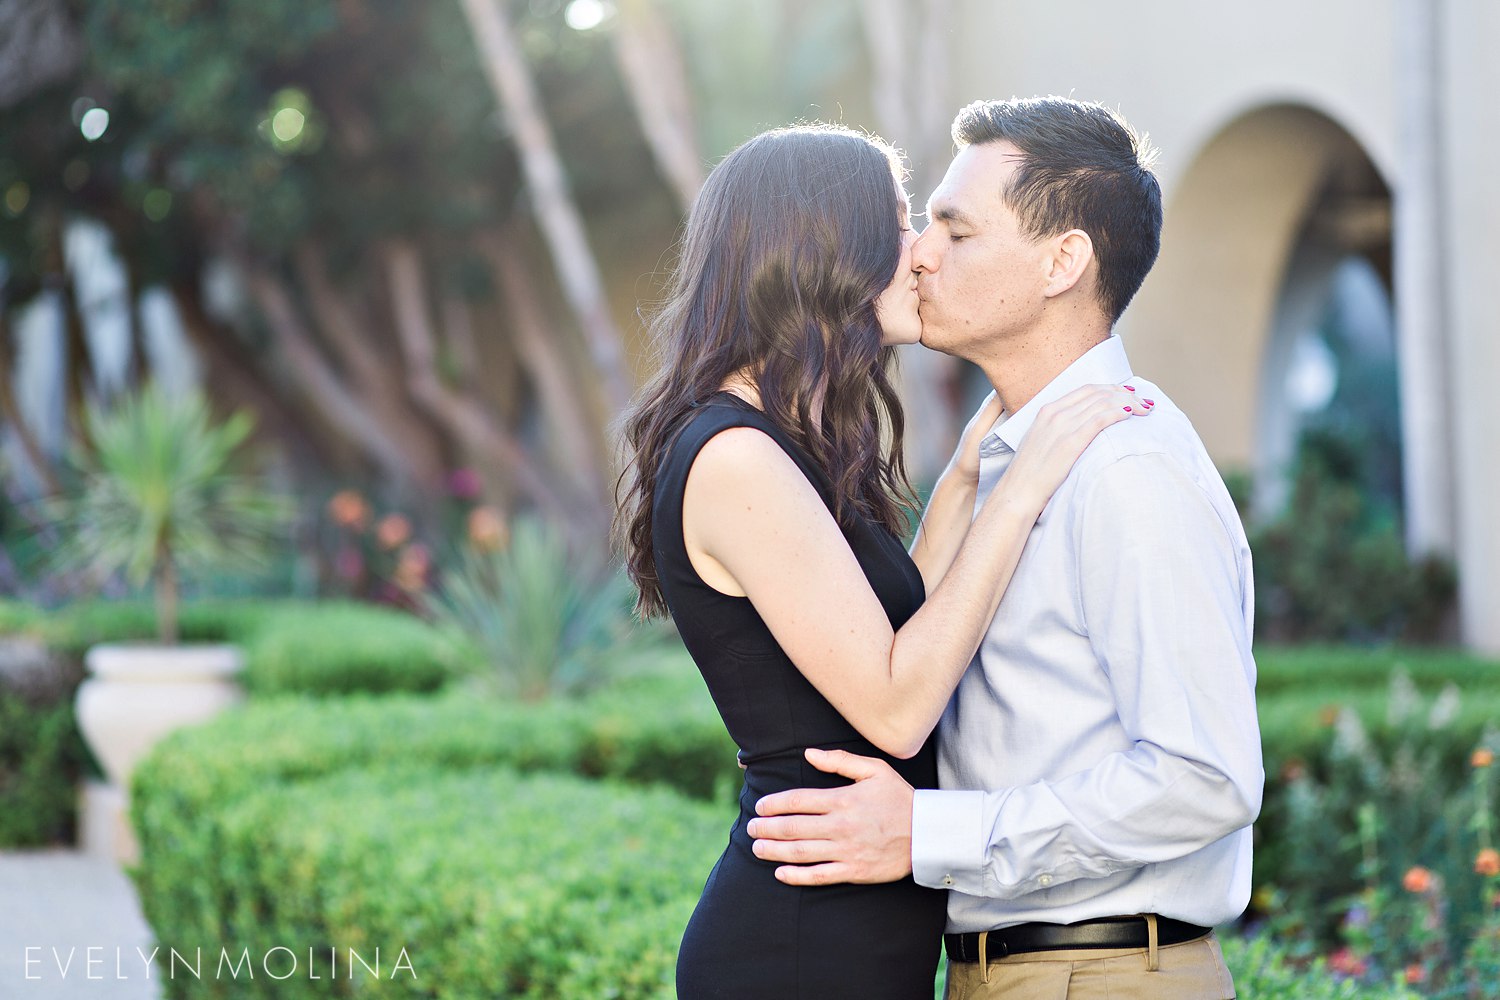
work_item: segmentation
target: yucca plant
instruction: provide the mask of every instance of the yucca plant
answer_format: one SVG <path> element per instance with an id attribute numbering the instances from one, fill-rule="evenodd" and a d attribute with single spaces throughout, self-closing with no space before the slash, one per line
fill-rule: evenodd
<path id="1" fill-rule="evenodd" d="M 462 647 L 462 656 L 480 667 L 480 677 L 501 694 L 529 701 L 586 690 L 610 675 L 629 669 L 636 655 L 656 639 L 656 633 L 633 627 L 630 584 L 600 561 L 574 551 L 557 527 L 539 519 L 523 518 L 514 525 L 506 544 L 488 550 L 467 544 L 445 568 L 439 588 L 425 598 L 424 611 Z"/>
<path id="2" fill-rule="evenodd" d="M 76 489 L 47 503 L 48 513 L 61 541 L 53 556 L 59 565 L 101 575 L 121 573 L 135 586 L 153 585 L 159 640 L 172 645 L 178 641 L 178 610 L 183 576 L 207 569 L 252 568 L 261 564 L 272 542 L 291 517 L 289 501 L 266 488 L 244 447 L 255 423 L 249 412 L 239 411 L 218 423 L 200 391 L 173 394 L 154 383 L 106 408 L 91 405 L 84 414 L 91 449 L 76 447 L 69 457 L 77 475 Z"/>

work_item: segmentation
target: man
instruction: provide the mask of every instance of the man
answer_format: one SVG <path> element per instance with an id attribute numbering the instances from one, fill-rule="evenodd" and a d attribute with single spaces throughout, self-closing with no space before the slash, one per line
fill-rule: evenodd
<path id="1" fill-rule="evenodd" d="M 784 864 L 776 876 L 795 885 L 893 880 L 910 872 L 921 885 L 950 889 L 948 997 L 1230 998 L 1235 991 L 1210 927 L 1237 918 L 1249 898 L 1251 825 L 1260 808 L 1263 774 L 1255 706 L 1250 553 L 1233 504 L 1189 421 L 1156 386 L 1133 375 L 1113 326 L 1153 265 L 1159 246 L 1162 197 L 1141 141 L 1119 117 L 1097 104 L 1050 98 L 971 104 L 952 126 L 959 152 L 929 204 L 929 224 L 914 247 L 925 345 L 975 362 L 990 378 L 1004 412 L 982 444 L 978 503 L 995 487 L 1042 406 L 1083 384 L 1118 382 L 1134 389 L 1152 416 L 1117 424 L 1098 435 L 1037 522 L 999 611 L 938 727 L 941 791 L 912 791 L 883 761 L 809 749 L 812 764 L 855 780 L 837 790 L 793 790 L 764 798 L 750 827 L 758 857 Z"/>

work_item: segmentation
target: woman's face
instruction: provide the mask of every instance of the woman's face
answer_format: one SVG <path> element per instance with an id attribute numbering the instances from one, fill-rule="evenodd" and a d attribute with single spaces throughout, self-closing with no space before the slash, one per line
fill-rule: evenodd
<path id="1" fill-rule="evenodd" d="M 882 331 L 881 345 L 886 346 L 918 343 L 921 336 L 921 320 L 918 310 L 920 302 L 917 292 L 917 275 L 912 269 L 912 246 L 916 238 L 911 226 L 909 199 L 902 185 L 898 181 L 897 186 L 901 219 L 901 252 L 896 271 L 891 282 L 875 301 L 875 312 Z"/>

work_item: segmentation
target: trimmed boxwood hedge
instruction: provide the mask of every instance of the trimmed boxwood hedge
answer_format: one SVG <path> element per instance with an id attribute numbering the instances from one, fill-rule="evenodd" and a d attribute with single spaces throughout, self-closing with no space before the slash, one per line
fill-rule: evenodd
<path id="1" fill-rule="evenodd" d="M 342 695 L 360 692 L 433 692 L 445 684 L 456 668 L 450 648 L 431 626 L 407 613 L 346 601 L 309 604 L 288 602 L 261 616 L 258 625 L 241 638 L 246 650 L 245 688 L 253 696 L 272 694 Z"/>
<path id="2" fill-rule="evenodd" d="M 215 817 L 228 851 L 218 865 L 191 873 L 198 882 L 217 881 L 228 907 L 195 924 L 173 923 L 146 907 L 160 945 L 205 957 L 202 980 L 180 974 L 166 983 L 170 995 L 195 997 L 378 996 L 396 997 L 669 998 L 678 939 L 724 836 L 723 810 L 661 789 L 627 788 L 560 775 L 520 775 L 504 769 L 450 770 L 399 765 L 344 771 L 313 781 L 261 787 L 227 806 Z M 256 975 L 209 977 L 225 947 L 236 960 L 247 950 Z M 379 948 L 379 980 L 348 959 L 350 948 L 372 967 Z M 191 865 L 187 858 L 152 855 L 152 867 Z M 267 977 L 288 973 L 295 954 L 298 971 L 285 981 Z M 309 947 L 321 980 L 309 979 Z M 396 967 L 403 948 L 410 968 Z"/>
<path id="3" fill-rule="evenodd" d="M 433 697 L 395 696 L 316 700 L 289 698 L 253 701 L 202 726 L 179 731 L 160 744 L 135 772 L 131 815 L 142 846 L 143 864 L 135 876 L 147 917 L 158 931 L 209 933 L 234 905 L 234 886 L 213 873 L 250 870 L 260 863 L 244 842 L 230 836 L 226 818 L 240 801 L 270 789 L 315 781 L 346 771 L 402 766 L 454 772 L 502 766 L 522 771 L 558 771 L 639 784 L 664 784 L 683 794 L 726 802 L 740 781 L 732 745 L 697 678 L 683 677 L 638 682 L 576 702 L 513 706 L 454 692 Z M 721 826 L 730 814 L 721 806 Z"/>
<path id="4" fill-rule="evenodd" d="M 77 778 L 87 766 L 88 752 L 77 731 L 71 702 L 40 704 L 0 685 L 0 847 L 34 847 L 71 841 L 76 823 Z"/>
<path id="5" fill-rule="evenodd" d="M 254 697 L 282 694 L 331 695 L 358 692 L 431 692 L 446 684 L 456 665 L 433 629 L 413 616 L 390 609 L 344 602 L 313 603 L 284 600 L 247 599 L 193 602 L 183 607 L 181 625 L 184 642 L 235 642 L 247 652 L 244 684 Z M 148 601 L 89 600 L 50 610 L 17 601 L 0 601 L 0 636 L 24 635 L 39 641 L 69 666 L 67 686 L 56 692 L 55 703 L 21 699 L 0 683 L 0 847 L 37 845 L 71 837 L 75 822 L 77 783 L 92 764 L 73 723 L 71 704 L 85 651 L 101 642 L 147 640 L 154 636 L 154 610 Z"/>
<path id="6" fill-rule="evenodd" d="M 180 624 L 183 642 L 230 642 L 243 646 L 247 659 L 243 682 L 252 694 L 298 693 L 315 695 L 399 691 L 434 691 L 453 674 L 455 665 L 447 645 L 432 627 L 407 613 L 388 608 L 343 601 L 311 602 L 288 600 L 244 599 L 191 602 L 183 606 Z M 102 642 L 151 640 L 156 633 L 153 605 L 141 600 L 89 600 L 48 611 L 15 604 L 0 608 L 0 627 L 31 634 L 62 655 L 81 660 L 89 647 Z"/>

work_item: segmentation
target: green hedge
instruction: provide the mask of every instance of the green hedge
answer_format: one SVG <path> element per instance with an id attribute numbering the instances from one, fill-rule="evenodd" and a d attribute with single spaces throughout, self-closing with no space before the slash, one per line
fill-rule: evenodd
<path id="1" fill-rule="evenodd" d="M 1393 671 L 1405 670 L 1419 689 L 1434 692 L 1451 682 L 1468 691 L 1492 690 L 1500 694 L 1500 661 L 1449 648 L 1305 645 L 1301 646 L 1259 646 L 1255 652 L 1258 669 L 1257 693 L 1262 696 L 1292 690 L 1302 691 L 1321 690 L 1343 696 L 1367 689 L 1384 696 Z"/>
<path id="2" fill-rule="evenodd" d="M 415 617 L 393 610 L 344 602 L 313 603 L 273 600 L 227 600 L 190 603 L 183 608 L 181 627 L 184 642 L 234 642 L 246 650 L 245 686 L 254 697 L 288 694 L 330 695 L 357 692 L 432 692 L 447 682 L 453 665 L 435 631 Z M 75 728 L 71 707 L 76 676 L 58 694 L 58 703 L 37 704 L 0 688 L 0 846 L 32 846 L 71 838 L 76 820 L 76 786 L 91 764 Z M 150 639 L 154 634 L 154 612 L 149 602 L 90 600 L 51 610 L 16 601 L 0 601 L 0 636 L 25 635 L 37 639 L 66 662 L 81 677 L 81 663 L 88 648 L 102 642 Z"/>
<path id="3" fill-rule="evenodd" d="M 161 743 L 135 772 L 132 817 L 142 845 L 143 863 L 136 879 L 152 927 L 211 929 L 233 905 L 234 888 L 210 873 L 253 869 L 258 860 L 230 835 L 225 818 L 238 803 L 264 790 L 314 781 L 348 770 L 409 766 L 454 772 L 503 766 L 523 771 L 565 771 L 588 777 L 670 786 L 685 794 L 724 801 L 740 781 L 733 746 L 696 678 L 644 680 L 576 702 L 508 705 L 455 692 L 434 697 L 396 696 L 321 700 L 287 698 L 253 701 L 202 726 L 180 731 Z"/>
<path id="4" fill-rule="evenodd" d="M 240 639 L 245 644 L 247 660 L 244 681 L 248 692 L 254 696 L 282 693 L 318 695 L 343 695 L 359 692 L 433 692 L 446 682 L 455 667 L 447 646 L 433 628 L 409 614 L 373 606 L 344 602 L 298 604 L 289 602 L 261 616 L 259 624 Z"/>
<path id="5" fill-rule="evenodd" d="M 322 695 L 357 692 L 432 691 L 443 685 L 453 672 L 452 658 L 438 633 L 419 619 L 394 609 L 341 601 L 319 602 L 246 599 L 192 602 L 183 607 L 180 626 L 183 642 L 230 642 L 243 646 L 247 659 L 243 682 L 252 694 L 295 693 Z M 154 612 L 149 602 L 92 600 L 48 611 L 19 604 L 0 605 L 0 634 L 8 630 L 35 635 L 51 649 L 80 661 L 89 647 L 102 642 L 149 640 L 155 636 Z"/>
<path id="6" fill-rule="evenodd" d="M 505 770 L 452 771 L 400 766 L 341 772 L 320 780 L 261 788 L 229 806 L 217 817 L 229 853 L 224 861 L 194 877 L 219 881 L 230 907 L 197 924 L 175 924 L 146 908 L 158 941 L 181 951 L 200 947 L 215 957 L 225 944 L 248 951 L 258 966 L 271 948 L 290 947 L 298 956 L 298 975 L 278 982 L 257 967 L 255 978 L 169 980 L 169 995 L 203 997 L 347 996 L 589 998 L 670 998 L 677 941 L 724 836 L 723 809 L 689 801 L 663 789 L 620 788 L 561 775 L 520 776 Z M 351 947 L 371 966 L 380 951 L 380 981 L 348 960 Z M 307 948 L 315 948 L 322 981 L 308 979 Z M 277 953 L 270 964 L 279 976 L 289 970 L 291 957 Z M 152 866 L 191 864 L 185 858 L 150 857 Z M 330 946 L 338 954 L 337 980 L 326 964 Z M 395 972 L 403 948 L 413 973 Z"/>
<path id="7" fill-rule="evenodd" d="M 1243 937 L 1225 933 L 1220 938 L 1225 960 L 1232 974 L 1237 994 L 1241 997 L 1257 1000 L 1356 1000 L 1417 1000 L 1419 994 L 1396 982 L 1383 987 L 1372 987 L 1329 972 L 1322 961 L 1311 963 L 1289 961 L 1283 950 L 1265 936 Z"/>
<path id="8" fill-rule="evenodd" d="M 76 822 L 77 781 L 88 761 L 88 753 L 76 729 L 71 702 L 40 705 L 0 686 L 0 847 L 42 846 L 72 841 Z"/>

